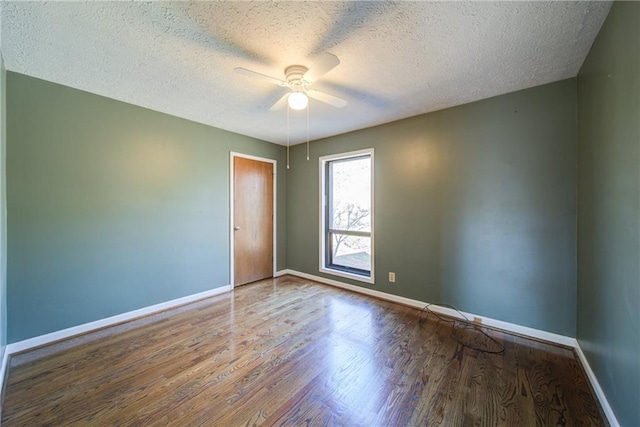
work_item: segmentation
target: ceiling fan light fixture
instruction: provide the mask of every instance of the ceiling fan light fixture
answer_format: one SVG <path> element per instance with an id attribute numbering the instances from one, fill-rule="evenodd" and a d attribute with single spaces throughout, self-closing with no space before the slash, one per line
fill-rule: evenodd
<path id="1" fill-rule="evenodd" d="M 307 108 L 308 102 L 308 98 L 306 94 L 302 92 L 292 92 L 288 98 L 288 104 L 291 109 L 296 110 L 303 110 Z"/>

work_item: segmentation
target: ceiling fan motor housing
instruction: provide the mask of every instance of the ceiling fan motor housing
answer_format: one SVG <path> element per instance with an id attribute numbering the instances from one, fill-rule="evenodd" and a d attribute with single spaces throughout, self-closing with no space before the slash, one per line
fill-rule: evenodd
<path id="1" fill-rule="evenodd" d="M 302 91 L 307 83 L 303 79 L 304 74 L 308 71 L 308 68 L 300 65 L 292 65 L 285 69 L 286 82 L 293 90 L 297 90 Z"/>

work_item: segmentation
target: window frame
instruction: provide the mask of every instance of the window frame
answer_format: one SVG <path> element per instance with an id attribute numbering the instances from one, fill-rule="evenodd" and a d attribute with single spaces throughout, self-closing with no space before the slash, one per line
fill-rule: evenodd
<path id="1" fill-rule="evenodd" d="M 372 284 L 375 283 L 375 244 L 374 235 L 375 231 L 374 220 L 375 205 L 374 200 L 374 148 L 360 150 L 324 156 L 319 158 L 319 180 L 320 184 L 319 195 L 319 216 L 320 220 L 319 243 L 319 271 L 323 273 L 337 276 Z M 329 200 L 328 191 L 330 187 L 328 180 L 328 167 L 331 162 L 345 160 L 355 159 L 362 157 L 370 157 L 370 182 L 371 192 L 370 196 L 371 204 L 370 219 L 371 229 L 370 233 L 371 249 L 371 268 L 368 275 L 362 270 L 352 269 L 348 267 L 341 267 L 330 264 L 331 258 L 329 253 L 330 243 L 329 239 L 332 233 L 346 234 L 355 236 L 362 235 L 362 232 L 355 232 L 344 233 L 343 230 L 337 230 L 329 229 Z"/>

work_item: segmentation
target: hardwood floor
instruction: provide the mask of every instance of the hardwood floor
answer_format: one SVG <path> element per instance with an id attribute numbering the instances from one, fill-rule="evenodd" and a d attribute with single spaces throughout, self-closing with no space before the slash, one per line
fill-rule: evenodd
<path id="1" fill-rule="evenodd" d="M 503 354 L 486 354 L 460 346 L 451 336 L 451 325 L 433 318 L 419 326 L 421 311 L 293 277 L 287 276 L 244 286 L 232 292 L 87 336 L 72 342 L 13 357 L 9 371 L 2 414 L 2 426 L 50 425 L 203 426 L 294 425 L 392 426 L 543 425 L 608 425 L 572 350 L 496 331 L 490 333 L 506 348 Z M 482 346 L 484 336 L 473 330 L 464 330 L 459 336 Z"/>

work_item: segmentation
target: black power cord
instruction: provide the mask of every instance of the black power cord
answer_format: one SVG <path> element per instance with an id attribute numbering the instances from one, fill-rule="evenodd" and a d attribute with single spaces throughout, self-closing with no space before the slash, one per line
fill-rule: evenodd
<path id="1" fill-rule="evenodd" d="M 428 318 L 429 314 L 431 314 L 439 320 L 452 325 L 451 337 L 462 346 L 484 353 L 493 354 L 502 354 L 505 350 L 504 345 L 487 333 L 483 327 L 473 323 L 461 312 L 454 306 L 446 304 L 428 304 L 422 309 L 422 313 L 419 320 L 419 325 L 422 327 Z M 487 339 L 487 344 L 485 348 L 477 347 L 465 341 L 456 334 L 456 330 L 461 330 L 473 329 L 483 334 Z M 436 306 L 448 308 L 456 311 L 463 320 L 447 318 L 430 309 L 431 306 Z M 489 342 L 493 342 L 498 349 L 490 349 Z"/>

